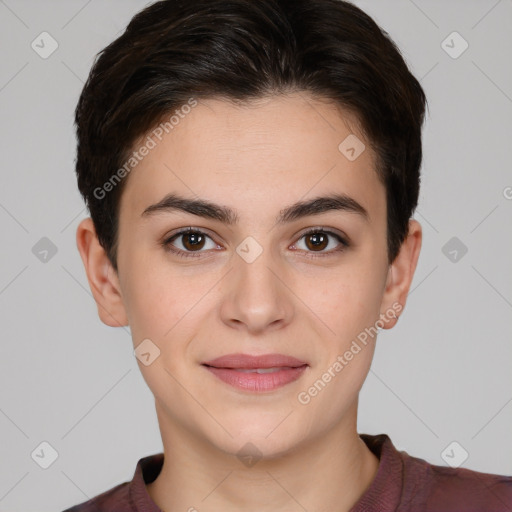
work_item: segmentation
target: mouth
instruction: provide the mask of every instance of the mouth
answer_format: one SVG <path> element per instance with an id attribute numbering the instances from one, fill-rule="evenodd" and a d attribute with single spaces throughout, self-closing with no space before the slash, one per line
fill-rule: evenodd
<path id="1" fill-rule="evenodd" d="M 284 386 L 298 379 L 309 366 L 308 363 L 292 357 L 279 354 L 272 354 L 257 356 L 242 354 L 231 354 L 202 363 L 205 368 L 219 379 L 233 387 L 247 391 L 258 392 L 268 392 Z"/>

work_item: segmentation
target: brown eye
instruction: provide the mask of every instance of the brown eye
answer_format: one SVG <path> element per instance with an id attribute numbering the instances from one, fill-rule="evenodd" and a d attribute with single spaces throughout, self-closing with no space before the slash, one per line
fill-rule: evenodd
<path id="1" fill-rule="evenodd" d="M 211 237 L 199 230 L 190 229 L 186 229 L 175 234 L 166 239 L 162 243 L 164 249 L 179 256 L 186 257 L 205 256 L 205 253 L 209 252 L 208 249 L 214 249 L 218 247 Z"/>
<path id="2" fill-rule="evenodd" d="M 318 250 L 322 250 L 326 248 L 329 242 L 329 236 L 322 232 L 315 232 L 305 236 L 306 246 L 310 249 L 314 251 Z"/>
<path id="3" fill-rule="evenodd" d="M 313 228 L 302 235 L 296 245 L 300 249 L 307 253 L 309 257 L 333 255 L 342 251 L 349 247 L 349 243 L 339 235 L 333 232 L 318 228 Z M 303 244 L 304 248 L 299 246 Z"/>
<path id="4" fill-rule="evenodd" d="M 190 233 L 182 234 L 182 243 L 186 250 L 194 251 L 203 248 L 205 244 L 205 237 L 202 233 L 196 232 L 192 232 Z"/>

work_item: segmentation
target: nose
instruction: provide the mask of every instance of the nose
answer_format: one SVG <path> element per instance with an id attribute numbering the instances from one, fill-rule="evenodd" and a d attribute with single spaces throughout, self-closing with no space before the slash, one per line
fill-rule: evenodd
<path id="1" fill-rule="evenodd" d="M 270 250 L 264 250 L 252 262 L 250 258 L 245 258 L 243 251 L 233 256 L 233 268 L 226 277 L 225 287 L 223 291 L 221 310 L 222 321 L 231 327 L 253 334 L 257 334 L 265 331 L 282 328 L 291 322 L 294 312 L 292 299 L 293 295 L 289 287 L 285 265 L 280 265 L 273 256 Z"/>

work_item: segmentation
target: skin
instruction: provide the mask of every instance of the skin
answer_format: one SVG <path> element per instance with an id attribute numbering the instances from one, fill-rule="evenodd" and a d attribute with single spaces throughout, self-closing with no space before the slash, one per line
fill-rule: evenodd
<path id="1" fill-rule="evenodd" d="M 299 92 L 260 99 L 240 107 L 222 99 L 203 100 L 142 160 L 129 176 L 120 204 L 118 274 L 114 271 L 96 237 L 91 219 L 82 220 L 77 231 L 77 243 L 101 320 L 109 326 L 130 325 L 134 347 L 149 338 L 161 353 L 148 367 L 138 361 L 143 377 L 153 393 L 166 459 L 157 480 L 146 486 L 151 497 L 163 511 L 184 511 L 194 507 L 200 511 L 349 511 L 375 478 L 379 462 L 357 435 L 358 395 L 369 370 L 375 347 L 375 336 L 306 406 L 296 396 L 310 387 L 348 349 L 355 338 L 397 303 L 404 308 L 420 251 L 422 235 L 420 223 L 410 220 L 408 236 L 392 266 L 387 261 L 385 188 L 376 175 L 374 155 L 369 145 L 355 161 L 349 161 L 337 148 L 350 133 L 365 141 L 355 119 L 332 103 Z M 298 380 L 267 393 L 252 393 L 230 387 L 201 366 L 201 362 L 238 351 L 251 355 L 281 353 L 306 361 L 309 366 Z M 240 221 L 234 226 L 182 212 L 172 211 L 144 217 L 141 212 L 171 191 L 192 199 L 198 197 L 235 209 Z M 274 220 L 281 210 L 295 202 L 335 192 L 349 195 L 367 209 L 370 220 L 350 211 L 330 211 L 278 225 Z M 164 249 L 160 242 L 183 227 L 202 229 L 208 236 L 199 257 L 181 258 Z M 350 247 L 334 252 L 340 243 L 334 237 L 318 250 L 302 232 L 318 226 L 350 238 Z M 235 250 L 250 235 L 264 250 L 254 262 L 248 264 Z M 249 442 L 256 446 L 262 458 L 249 468 L 236 455 Z M 174 240 L 174 248 L 192 251 L 190 240 L 182 236 Z M 384 329 L 392 328 L 397 320 L 385 318 Z"/>

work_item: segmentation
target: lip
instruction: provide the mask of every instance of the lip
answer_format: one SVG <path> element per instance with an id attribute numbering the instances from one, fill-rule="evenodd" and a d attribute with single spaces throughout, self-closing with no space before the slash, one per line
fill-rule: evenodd
<path id="1" fill-rule="evenodd" d="M 254 356 L 245 354 L 230 354 L 202 363 L 205 368 L 222 381 L 238 389 L 255 392 L 265 392 L 272 391 L 296 380 L 300 377 L 309 365 L 305 362 L 293 357 L 280 354 L 271 354 Z M 263 373 L 250 372 L 257 369 L 277 369 L 274 371 Z"/>
<path id="2" fill-rule="evenodd" d="M 253 356 L 251 355 L 240 353 L 233 354 L 230 354 L 208 361 L 201 364 L 219 368 L 244 369 L 266 368 L 279 367 L 287 367 L 296 368 L 307 364 L 306 362 L 293 357 L 280 354 L 269 354 Z"/>

